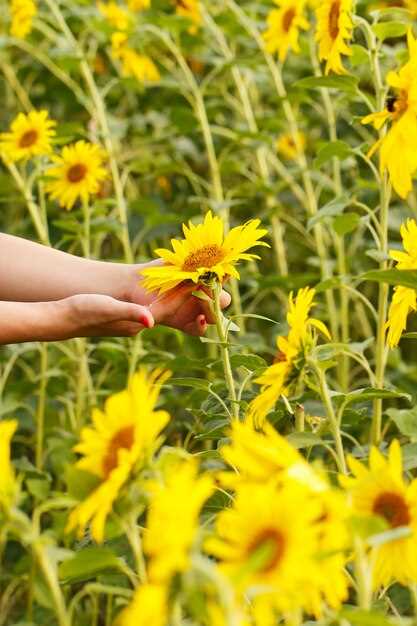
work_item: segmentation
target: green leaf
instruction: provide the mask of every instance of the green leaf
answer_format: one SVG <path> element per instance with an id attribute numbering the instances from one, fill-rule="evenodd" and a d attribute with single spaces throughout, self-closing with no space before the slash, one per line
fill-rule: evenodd
<path id="1" fill-rule="evenodd" d="M 102 572 L 111 569 L 121 570 L 122 561 L 108 548 L 95 546 L 86 548 L 77 553 L 73 558 L 68 559 L 61 564 L 59 568 L 59 576 L 63 583 L 70 583 L 79 582 L 90 579 Z"/>
<path id="2" fill-rule="evenodd" d="M 298 449 L 300 449 L 314 446 L 319 445 L 323 443 L 322 439 L 315 434 L 310 432 L 296 432 L 288 435 L 287 438 L 288 442 L 293 446 Z"/>
<path id="3" fill-rule="evenodd" d="M 339 236 L 343 236 L 348 234 L 356 229 L 360 221 L 359 215 L 355 213 L 345 213 L 345 214 L 338 216 L 333 219 L 333 227 L 336 232 Z"/>
<path id="4" fill-rule="evenodd" d="M 384 41 L 385 39 L 403 37 L 407 33 L 408 25 L 403 22 L 393 21 L 387 22 L 381 22 L 372 26 L 372 29 L 379 40 Z"/>
<path id="5" fill-rule="evenodd" d="M 394 399 L 403 398 L 411 401 L 411 396 L 403 392 L 393 390 L 368 387 L 366 388 L 360 389 L 347 394 L 337 394 L 336 399 L 343 399 L 346 405 L 358 402 L 363 402 L 376 399 Z"/>
<path id="6" fill-rule="evenodd" d="M 307 229 L 310 230 L 314 227 L 313 226 L 322 221 L 326 218 L 341 214 L 345 208 L 345 207 L 349 205 L 350 201 L 349 197 L 347 195 L 343 195 L 335 198 L 323 206 L 318 211 L 313 217 L 308 220 L 307 225 Z"/>
<path id="7" fill-rule="evenodd" d="M 235 354 L 230 357 L 231 366 L 236 368 L 242 366 L 246 368 L 251 371 L 255 371 L 259 369 L 265 368 L 267 365 L 266 361 L 262 358 L 256 355 L 243 355 Z"/>
<path id="8" fill-rule="evenodd" d="M 174 385 L 194 388 L 198 389 L 207 390 L 209 386 L 207 382 L 198 378 L 189 377 L 185 378 L 171 378 L 169 382 Z"/>
<path id="9" fill-rule="evenodd" d="M 314 162 L 314 167 L 318 169 L 327 162 L 333 158 L 336 158 L 340 160 L 344 160 L 352 154 L 352 150 L 348 144 L 342 141 L 334 141 L 332 142 L 328 142 L 321 147 Z"/>
<path id="10" fill-rule="evenodd" d="M 349 93 L 355 93 L 357 89 L 358 79 L 353 76 L 319 76 L 321 77 L 312 76 L 301 79 L 292 86 L 303 89 L 315 89 L 328 88 L 335 89 Z"/>
<path id="11" fill-rule="evenodd" d="M 374 281 L 380 283 L 387 283 L 395 286 L 399 285 L 413 289 L 417 289 L 417 270 L 402 270 L 392 269 L 390 270 L 373 270 L 365 273 L 359 276 L 360 280 L 365 280 Z"/>
<path id="12" fill-rule="evenodd" d="M 355 608 L 351 608 L 345 607 L 340 611 L 339 616 L 342 619 L 346 620 L 350 626 L 393 626 L 393 622 L 388 619 L 384 614 L 379 612 Z"/>
<path id="13" fill-rule="evenodd" d="M 403 410 L 392 408 L 388 409 L 386 412 L 389 416 L 394 422 L 401 433 L 402 434 L 408 437 L 413 441 L 417 441 L 417 407 L 413 407 L 412 409 L 403 409 Z"/>

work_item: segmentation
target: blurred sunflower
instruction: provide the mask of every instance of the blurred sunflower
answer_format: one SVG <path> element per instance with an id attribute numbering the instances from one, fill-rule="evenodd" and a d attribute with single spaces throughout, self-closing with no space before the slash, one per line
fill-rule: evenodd
<path id="1" fill-rule="evenodd" d="M 152 486 L 151 500 L 147 520 L 147 527 L 144 534 L 144 552 L 150 558 L 149 569 L 149 579 L 153 582 L 159 583 L 168 582 L 174 574 L 185 571 L 189 565 L 191 548 L 198 530 L 199 514 L 204 503 L 213 492 L 213 480 L 207 475 L 198 477 L 198 465 L 194 458 L 181 463 L 172 473 L 167 476 L 165 484 L 155 482 Z"/>
<path id="2" fill-rule="evenodd" d="M 18 425 L 16 420 L 5 420 L 0 422 L 0 476 L 0 508 L 3 507 L 7 510 L 12 505 L 16 494 L 17 488 L 14 471 L 11 461 L 11 440 L 16 430 Z"/>
<path id="3" fill-rule="evenodd" d="M 267 234 L 267 230 L 259 229 L 260 219 L 250 220 L 243 225 L 231 229 L 228 234 L 224 236 L 224 225 L 220 217 L 215 216 L 209 211 L 206 215 L 203 223 L 195 226 L 190 222 L 188 226 L 183 224 L 184 240 L 171 240 L 173 251 L 165 249 L 156 249 L 156 254 L 165 261 L 164 265 L 150 267 L 142 271 L 144 288 L 150 291 L 158 290 L 161 294 L 175 287 L 184 281 L 191 281 L 196 284 L 214 278 L 221 282 L 227 276 L 240 278 L 235 266 L 239 260 L 252 260 L 259 256 L 245 252 L 255 246 L 268 246 L 265 242 L 259 240 Z"/>
<path id="4" fill-rule="evenodd" d="M 3 157 L 11 161 L 17 161 L 34 157 L 48 154 L 52 151 L 51 140 L 55 135 L 55 130 L 56 122 L 50 119 L 47 110 L 40 111 L 31 111 L 27 114 L 19 113 L 11 124 L 9 132 L 0 134 L 0 153 Z"/>
<path id="5" fill-rule="evenodd" d="M 400 197 L 406 198 L 412 188 L 412 177 L 417 168 L 417 42 L 410 29 L 408 33 L 408 39 L 409 61 L 397 72 L 392 71 L 388 73 L 386 81 L 393 91 L 388 97 L 383 111 L 371 114 L 362 119 L 363 124 L 372 123 L 375 129 L 380 130 L 387 121 L 393 122 L 386 135 L 379 140 L 370 151 L 369 157 L 380 148 L 380 163 L 381 171 L 388 170 L 391 183 Z"/>
<path id="6" fill-rule="evenodd" d="M 277 141 L 276 146 L 277 151 L 287 159 L 291 160 L 295 160 L 299 154 L 303 152 L 305 148 L 306 144 L 306 138 L 305 134 L 301 132 L 297 132 L 295 141 L 293 135 L 289 133 L 285 133 L 280 136 Z"/>
<path id="7" fill-rule="evenodd" d="M 168 621 L 168 591 L 163 585 L 149 584 L 140 585 L 135 592 L 132 600 L 128 607 L 121 612 L 116 621 L 115 626 L 166 626 Z"/>
<path id="8" fill-rule="evenodd" d="M 166 411 L 155 410 L 161 387 L 171 374 L 157 369 L 149 375 L 143 370 L 133 376 L 127 389 L 108 398 L 103 412 L 98 409 L 93 410 L 93 427 L 84 428 L 81 433 L 81 442 L 73 449 L 83 455 L 76 466 L 95 475 L 101 480 L 100 485 L 79 505 L 71 513 L 68 525 L 68 532 L 77 528 L 81 537 L 90 519 L 93 538 L 99 543 L 103 541 L 105 521 L 121 488 L 127 480 L 135 466 L 143 466 L 161 444 L 161 432 L 171 418 Z"/>
<path id="9" fill-rule="evenodd" d="M 37 14 L 37 6 L 34 0 L 10 0 L 10 10 L 11 18 L 10 35 L 19 39 L 24 39 L 31 32 L 33 19 Z"/>
<path id="10" fill-rule="evenodd" d="M 342 64 L 341 55 L 351 56 L 352 52 L 346 43 L 352 39 L 353 24 L 351 17 L 351 13 L 353 9 L 353 0 L 324 0 L 318 4 L 316 11 L 317 21 L 317 27 L 316 38 L 319 44 L 319 58 L 326 61 L 325 72 L 327 75 L 331 70 L 337 74 L 343 74 L 347 72 Z"/>
<path id="11" fill-rule="evenodd" d="M 401 336 L 406 327 L 407 322 L 407 318 L 410 312 L 417 310 L 417 295 L 415 290 L 402 286 L 395 286 L 392 301 L 390 305 L 386 327 L 388 330 L 387 343 L 390 348 L 397 346 Z M 395 268 L 402 270 L 417 269 L 417 225 L 414 219 L 408 219 L 401 227 L 400 231 L 405 251 L 390 250 L 390 255 L 397 263 Z"/>
<path id="12" fill-rule="evenodd" d="M 267 19 L 268 29 L 262 34 L 265 42 L 267 51 L 272 54 L 277 52 L 281 62 L 284 62 L 290 49 L 296 53 L 300 53 L 300 47 L 298 41 L 300 30 L 309 30 L 309 23 L 304 15 L 306 4 L 306 0 L 274 0 L 279 8 L 271 10 Z"/>
<path id="13" fill-rule="evenodd" d="M 386 522 L 388 529 L 394 530 L 404 527 L 405 534 L 373 548 L 374 552 L 373 583 L 375 588 L 388 585 L 394 580 L 406 585 L 417 580 L 417 479 L 408 484 L 403 479 L 402 455 L 399 443 L 395 440 L 391 445 L 386 459 L 376 447 L 371 448 L 368 468 L 352 457 L 347 460 L 354 477 L 340 476 L 340 482 L 351 494 L 353 509 L 359 514 L 377 516 Z"/>
<path id="14" fill-rule="evenodd" d="M 126 34 L 121 32 L 117 32 L 112 34 L 112 56 L 121 62 L 122 70 L 122 75 L 126 77 L 134 77 L 140 82 L 156 82 L 160 80 L 160 74 L 157 67 L 150 57 L 138 53 L 128 45 L 128 38 Z"/>
<path id="15" fill-rule="evenodd" d="M 330 335 L 325 325 L 320 320 L 308 317 L 310 310 L 314 303 L 315 289 L 304 288 L 299 290 L 294 300 L 292 292 L 289 297 L 289 308 L 287 319 L 290 329 L 287 337 L 278 336 L 277 341 L 278 354 L 274 364 L 267 368 L 263 374 L 254 381 L 261 386 L 261 392 L 250 404 L 248 408 L 248 418 L 259 424 L 274 406 L 281 395 L 288 393 L 291 386 L 297 382 L 304 366 L 305 355 L 313 348 L 316 338 L 311 329 L 316 329 L 330 340 Z"/>
<path id="16" fill-rule="evenodd" d="M 220 511 L 216 523 L 216 536 L 209 538 L 206 542 L 207 551 L 220 560 L 219 569 L 231 579 L 238 589 L 244 593 L 251 588 L 264 588 L 272 593 L 271 601 L 282 611 L 300 608 L 304 605 L 304 595 L 300 592 L 307 580 L 311 586 L 315 585 L 314 568 L 314 556 L 317 550 L 317 528 L 315 523 L 321 512 L 315 499 L 306 497 L 306 492 L 293 483 L 277 490 L 275 484 L 267 482 L 262 484 L 242 484 L 237 491 L 231 508 Z"/>
<path id="17" fill-rule="evenodd" d="M 129 9 L 133 11 L 141 11 L 150 8 L 151 4 L 151 0 L 127 0 L 127 4 Z"/>
<path id="18" fill-rule="evenodd" d="M 190 20 L 192 24 L 189 29 L 190 34 L 196 34 L 202 22 L 202 19 L 199 0 L 174 0 L 176 9 L 176 14 L 180 16 L 184 17 Z"/>
<path id="19" fill-rule="evenodd" d="M 130 17 L 127 11 L 122 7 L 115 2 L 98 2 L 98 8 L 100 12 L 106 19 L 109 24 L 114 28 L 120 31 L 123 31 L 128 29 L 130 25 Z"/>
<path id="20" fill-rule="evenodd" d="M 107 172 L 103 165 L 106 154 L 100 146 L 80 140 L 74 144 L 64 147 L 60 156 L 53 156 L 52 159 L 56 165 L 47 171 L 47 175 L 52 179 L 46 186 L 46 190 L 50 195 L 52 199 L 57 199 L 62 207 L 70 210 L 79 197 L 83 202 L 88 202 L 90 195 L 95 194 L 99 191 L 101 182 L 108 176 Z"/>

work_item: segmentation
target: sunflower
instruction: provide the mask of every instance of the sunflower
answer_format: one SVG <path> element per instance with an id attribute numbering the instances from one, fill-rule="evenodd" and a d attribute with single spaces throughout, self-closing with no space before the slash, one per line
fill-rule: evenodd
<path id="1" fill-rule="evenodd" d="M 250 260 L 260 257 L 245 252 L 254 246 L 261 245 L 268 245 L 260 240 L 268 231 L 258 228 L 260 220 L 251 220 L 241 226 L 235 227 L 225 236 L 223 222 L 219 217 L 215 216 L 209 211 L 206 215 L 203 223 L 196 226 L 190 222 L 188 226 L 183 225 L 184 239 L 180 241 L 173 239 L 171 242 L 173 250 L 157 249 L 156 253 L 165 261 L 164 265 L 151 267 L 141 271 L 144 277 L 143 286 L 150 291 L 158 290 L 161 294 L 174 288 L 184 281 L 191 281 L 196 284 L 207 279 L 217 278 L 220 282 L 227 276 L 240 277 L 234 265 L 240 260 Z"/>
<path id="2" fill-rule="evenodd" d="M 293 483 L 278 490 L 274 483 L 269 482 L 261 484 L 242 484 L 237 491 L 231 508 L 220 511 L 216 523 L 216 536 L 209 538 L 206 543 L 207 552 L 220 559 L 220 569 L 244 595 L 252 588 L 264 589 L 273 594 L 273 603 L 282 611 L 303 607 L 304 602 L 302 588 L 307 580 L 311 586 L 315 585 L 314 570 L 314 556 L 318 547 L 318 532 L 315 522 L 320 514 L 320 509 L 315 499 L 306 497 L 306 491 Z"/>
<path id="3" fill-rule="evenodd" d="M 408 37 L 409 61 L 397 72 L 389 71 L 386 81 L 393 91 L 388 97 L 384 111 L 371 114 L 362 119 L 363 124 L 373 123 L 375 129 L 380 130 L 387 121 L 393 122 L 386 135 L 376 143 L 369 153 L 369 157 L 378 149 L 380 149 L 380 163 L 381 171 L 388 170 L 391 183 L 400 197 L 406 198 L 412 188 L 412 177 L 417 168 L 417 41 L 409 29 Z"/>
<path id="4" fill-rule="evenodd" d="M 47 110 L 40 111 L 32 111 L 27 114 L 19 113 L 10 125 L 10 132 L 0 133 L 0 153 L 2 157 L 12 161 L 17 161 L 48 154 L 52 151 L 51 140 L 55 135 L 55 130 L 56 122 L 50 119 Z"/>
<path id="5" fill-rule="evenodd" d="M 198 466 L 193 458 L 180 464 L 166 479 L 165 484 L 155 483 L 152 487 L 151 499 L 144 538 L 144 552 L 150 558 L 149 571 L 149 577 L 152 582 L 161 583 L 168 582 L 174 574 L 185 571 L 189 565 L 190 559 L 190 553 L 198 528 L 199 514 L 203 504 L 213 492 L 213 481 L 208 475 L 197 477 Z"/>
<path id="6" fill-rule="evenodd" d="M 306 144 L 306 138 L 303 132 L 297 132 L 296 141 L 294 139 L 293 135 L 289 133 L 285 133 L 280 136 L 277 141 L 276 146 L 278 152 L 283 155 L 286 159 L 291 160 L 295 160 L 299 154 L 303 152 L 305 148 Z"/>
<path id="7" fill-rule="evenodd" d="M 325 73 L 328 74 L 331 70 L 337 74 L 343 74 L 347 72 L 342 64 L 341 55 L 351 56 L 352 52 L 346 42 L 350 41 L 352 37 L 353 25 L 351 17 L 351 13 L 353 8 L 353 0 L 325 0 L 318 5 L 316 10 L 317 20 L 317 29 L 316 38 L 319 44 L 319 58 L 326 61 Z"/>
<path id="8" fill-rule="evenodd" d="M 200 8 L 199 0 L 174 0 L 176 8 L 176 14 L 183 17 L 187 18 L 191 23 L 189 30 L 190 34 L 196 34 L 202 22 L 202 18 Z"/>
<path id="9" fill-rule="evenodd" d="M 147 583 L 139 586 L 135 592 L 132 600 L 128 607 L 121 612 L 116 621 L 115 626 L 150 626 L 166 626 L 168 619 L 168 591 L 163 585 L 159 585 Z"/>
<path id="10" fill-rule="evenodd" d="M 112 56 L 121 62 L 122 70 L 122 75 L 126 77 L 134 77 L 140 82 L 156 82 L 160 80 L 160 74 L 157 67 L 150 57 L 138 53 L 128 45 L 128 38 L 126 34 L 121 32 L 117 32 L 112 34 Z"/>
<path id="11" fill-rule="evenodd" d="M 11 453 L 10 449 L 11 445 L 11 440 L 17 428 L 17 420 L 5 420 L 0 422 L 0 465 L 1 469 L 0 476 L 0 508 L 3 507 L 7 509 L 11 507 L 16 497 L 17 488 L 14 471 L 11 461 Z"/>
<path id="12" fill-rule="evenodd" d="M 151 0 L 127 0 L 127 4 L 129 9 L 133 11 L 141 11 L 150 8 L 151 4 Z"/>
<path id="13" fill-rule="evenodd" d="M 68 526 L 68 532 L 77 528 L 81 537 L 88 523 L 92 520 L 92 535 L 98 543 L 103 542 L 105 521 L 119 492 L 134 468 L 143 466 L 161 444 L 160 435 L 170 418 L 166 411 L 155 410 L 161 388 L 171 373 L 156 370 L 148 376 L 143 369 L 131 379 L 127 389 L 108 398 L 103 412 L 96 408 L 92 414 L 93 426 L 82 429 L 80 443 L 75 447 L 75 451 L 83 455 L 76 466 L 100 478 L 100 484 L 71 514 Z"/>
<path id="14" fill-rule="evenodd" d="M 402 286 L 395 286 L 394 292 L 388 315 L 388 320 L 386 326 L 388 330 L 387 343 L 390 348 L 397 346 L 401 336 L 406 327 L 407 322 L 407 318 L 410 312 L 417 310 L 417 299 L 416 290 Z M 417 225 L 414 219 L 408 219 L 401 227 L 400 231 L 405 251 L 390 250 L 390 255 L 397 263 L 397 269 L 404 270 L 417 269 Z"/>
<path id="15" fill-rule="evenodd" d="M 298 41 L 300 30 L 308 30 L 309 24 L 304 15 L 305 8 L 306 4 L 306 0 L 274 0 L 279 8 L 271 10 L 267 19 L 268 29 L 262 34 L 265 42 L 267 51 L 272 54 L 277 52 L 281 62 L 284 62 L 290 49 L 295 53 L 299 53 L 300 49 Z"/>
<path id="16" fill-rule="evenodd" d="M 395 440 L 391 445 L 386 459 L 376 447 L 371 449 L 368 468 L 351 456 L 348 460 L 353 477 L 340 476 L 340 482 L 350 493 L 354 510 L 359 514 L 365 516 L 377 516 L 385 522 L 388 529 L 394 530 L 404 527 L 408 534 L 390 540 L 374 548 L 373 584 L 375 588 L 388 585 L 394 580 L 406 585 L 417 580 L 417 479 L 407 484 L 403 478 L 402 455 L 399 443 Z"/>
<path id="17" fill-rule="evenodd" d="M 87 203 L 90 195 L 99 192 L 100 183 L 108 176 L 103 164 L 106 154 L 100 146 L 80 140 L 73 144 L 64 147 L 60 156 L 53 156 L 52 158 L 56 165 L 48 170 L 47 175 L 52 179 L 45 188 L 52 198 L 58 200 L 60 205 L 70 210 L 78 198 Z"/>
<path id="18" fill-rule="evenodd" d="M 106 3 L 102 2 L 98 2 L 98 8 L 100 12 L 106 19 L 109 24 L 114 28 L 120 31 L 124 31 L 129 29 L 130 24 L 130 17 L 128 13 L 124 8 L 120 6 L 115 2 L 110 2 Z"/>
<path id="19" fill-rule="evenodd" d="M 259 423 L 273 407 L 282 394 L 287 394 L 291 386 L 297 381 L 304 366 L 304 358 L 314 345 L 316 338 L 311 329 L 314 328 L 321 332 L 328 340 L 331 337 L 325 325 L 319 320 L 309 317 L 310 310 L 314 303 L 315 290 L 307 287 L 299 290 L 295 300 L 291 292 L 289 298 L 289 307 L 287 319 L 290 329 L 287 337 L 278 336 L 277 343 L 278 353 L 275 363 L 266 369 L 264 373 L 254 381 L 261 386 L 261 392 L 250 404 L 248 410 L 248 417 Z"/>
<path id="20" fill-rule="evenodd" d="M 19 39 L 24 39 L 31 32 L 33 19 L 37 14 L 37 6 L 34 0 L 11 0 L 10 5 L 10 10 L 11 18 L 10 35 Z"/>

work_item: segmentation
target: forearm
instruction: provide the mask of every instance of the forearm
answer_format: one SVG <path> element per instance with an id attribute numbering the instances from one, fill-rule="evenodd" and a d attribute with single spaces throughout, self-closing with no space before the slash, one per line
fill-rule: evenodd
<path id="1" fill-rule="evenodd" d="M 0 302 L 0 345 L 30 341 L 52 341 L 66 338 L 65 330 L 67 325 L 64 323 L 65 313 L 61 303 L 53 302 L 27 303 L 17 302 Z"/>
<path id="2" fill-rule="evenodd" d="M 132 281 L 131 275 L 136 269 L 132 266 L 123 264 L 95 261 L 82 258 L 23 239 L 0 233 L 0 300 L 27 302 L 35 302 L 57 300 L 81 293 L 92 293 L 108 295 L 118 299 L 126 299 L 126 293 Z"/>

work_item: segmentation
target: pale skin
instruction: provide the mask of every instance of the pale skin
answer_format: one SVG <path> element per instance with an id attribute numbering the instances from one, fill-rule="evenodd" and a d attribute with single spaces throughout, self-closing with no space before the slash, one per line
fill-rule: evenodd
<path id="1" fill-rule="evenodd" d="M 142 330 L 160 324 L 172 327 L 194 336 L 203 336 L 207 329 L 207 325 L 214 322 L 207 303 L 191 294 L 197 289 L 195 285 L 183 284 L 161 297 L 154 293 L 149 293 L 141 287 L 141 271 L 151 263 L 132 265 L 89 260 L 72 255 L 23 239 L 0 233 L 0 345 L 30 341 L 53 341 L 79 337 L 110 336 L 134 336 Z M 230 295 L 223 291 L 221 301 L 223 308 L 230 304 Z"/>

